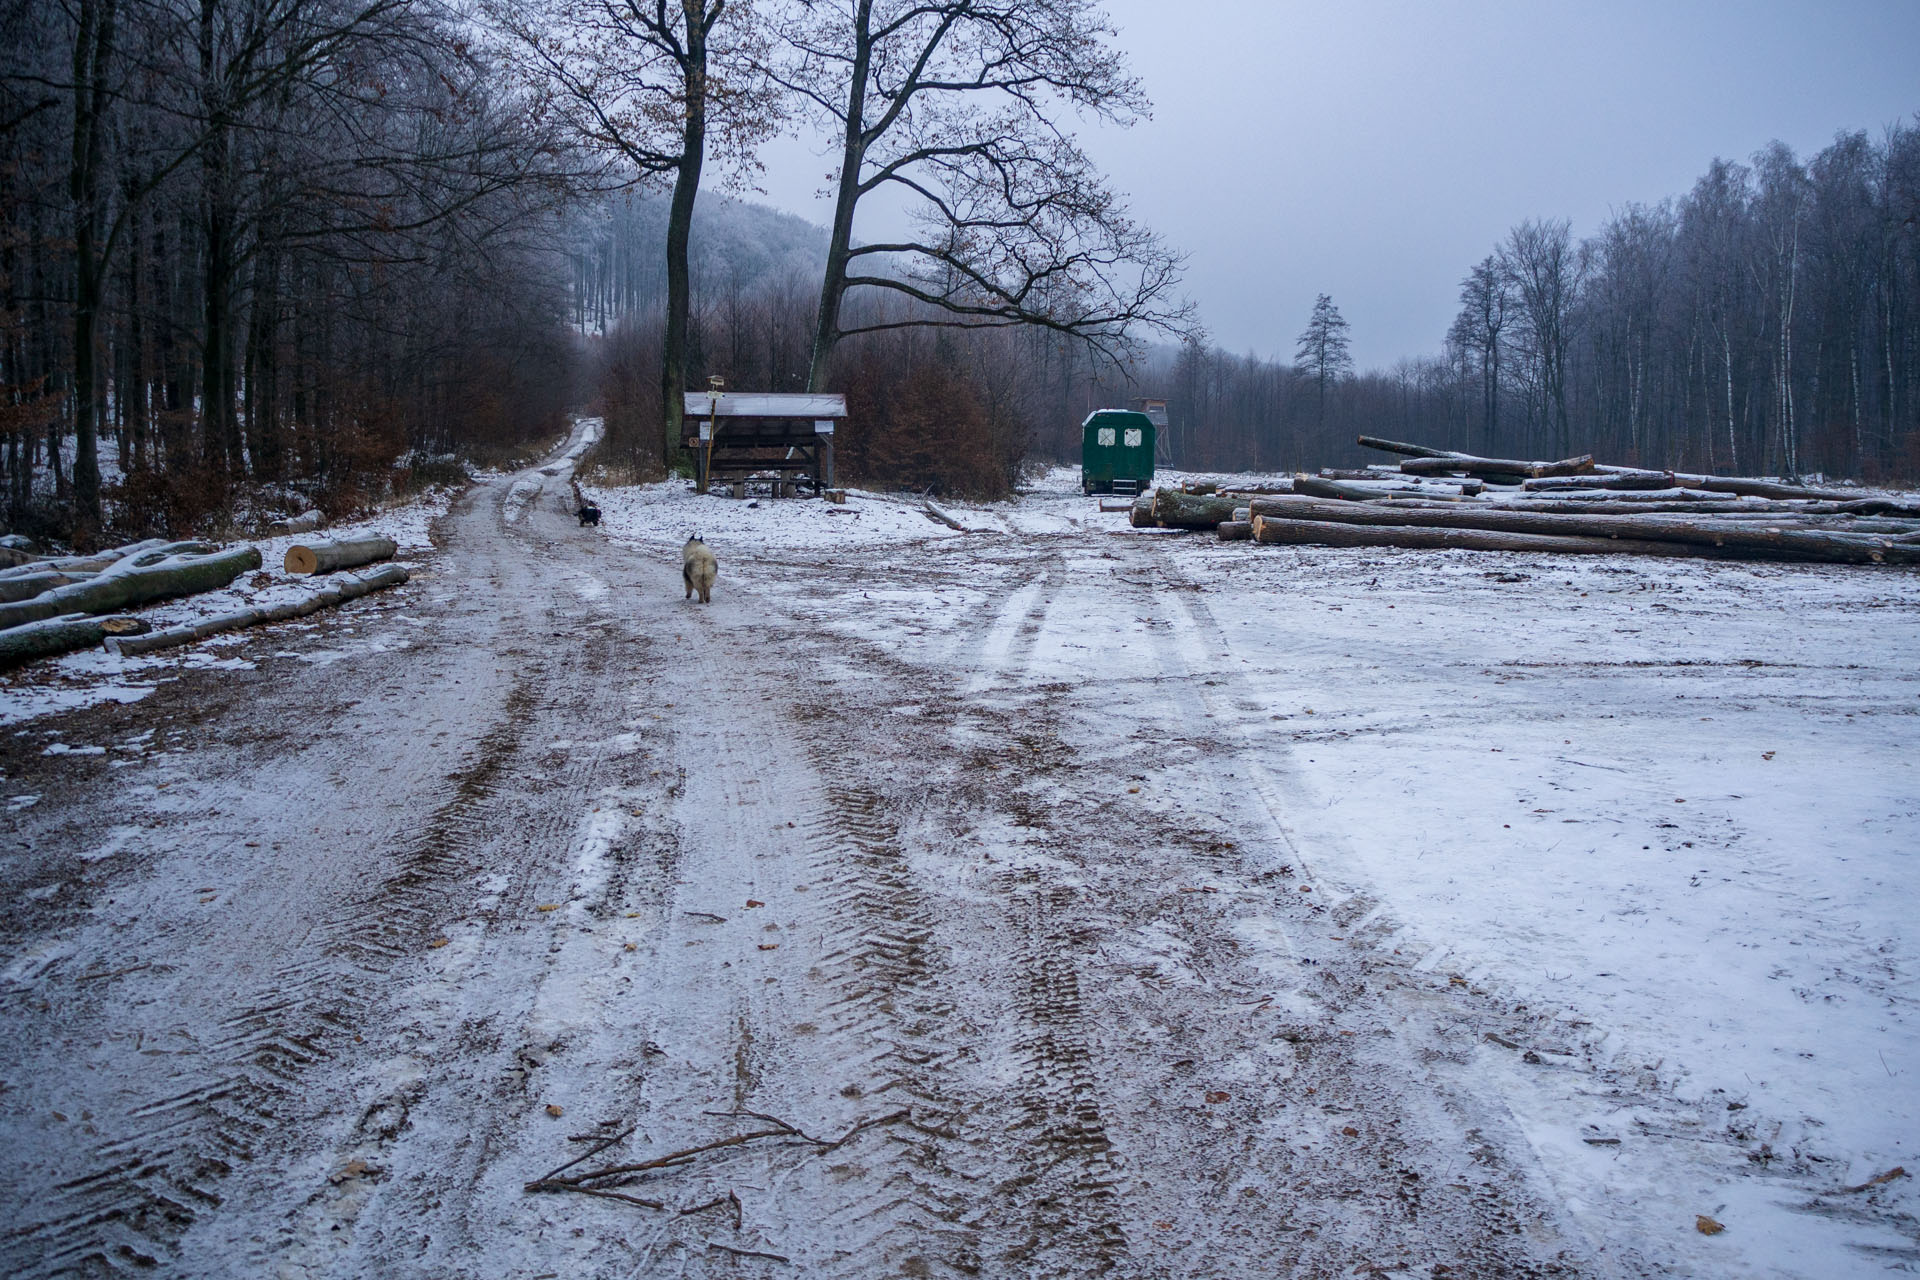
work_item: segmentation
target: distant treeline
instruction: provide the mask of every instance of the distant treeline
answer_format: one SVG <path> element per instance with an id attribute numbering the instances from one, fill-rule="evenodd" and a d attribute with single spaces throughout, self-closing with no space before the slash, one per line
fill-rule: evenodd
<path id="1" fill-rule="evenodd" d="M 1193 344 L 1155 369 L 1172 402 L 1174 452 L 1185 465 L 1213 468 L 1316 466 L 1358 460 L 1351 439 L 1361 431 L 1491 454 L 1555 457 L 1591 451 L 1609 461 L 1686 469 L 1910 479 L 1920 475 L 1920 127 L 1901 123 L 1876 140 L 1865 133 L 1844 133 L 1805 164 L 1777 143 L 1744 164 L 1716 161 L 1683 199 L 1623 207 L 1591 239 L 1575 240 L 1566 221 L 1524 222 L 1462 279 L 1460 314 L 1445 337 L 1444 354 L 1341 380 L 1322 412 L 1307 370 Z"/>

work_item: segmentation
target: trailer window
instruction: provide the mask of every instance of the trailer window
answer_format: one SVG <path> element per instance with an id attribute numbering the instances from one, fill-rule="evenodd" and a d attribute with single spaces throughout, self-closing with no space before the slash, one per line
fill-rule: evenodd
<path id="1" fill-rule="evenodd" d="M 1124 429 L 1124 446 L 1129 447 L 1139 447 L 1142 442 L 1142 430 L 1137 428 Z"/>
<path id="2" fill-rule="evenodd" d="M 1110 427 L 1097 428 L 1097 444 L 1101 446 L 1113 446 L 1115 442 L 1115 429 Z M 1131 432 L 1132 435 L 1137 435 L 1137 432 Z"/>

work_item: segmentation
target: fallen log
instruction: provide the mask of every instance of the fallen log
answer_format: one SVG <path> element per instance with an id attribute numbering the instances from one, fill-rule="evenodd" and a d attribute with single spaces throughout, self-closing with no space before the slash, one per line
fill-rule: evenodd
<path id="1" fill-rule="evenodd" d="M 205 555 L 171 556 L 164 547 L 127 558 L 88 580 L 53 589 L 26 601 L 0 604 L 0 629 L 77 612 L 101 614 L 168 597 L 195 594 L 224 587 L 240 574 L 261 567 L 260 552 L 252 546 L 241 546 Z"/>
<path id="2" fill-rule="evenodd" d="M 1361 446 L 1381 451 L 1414 457 L 1439 458 L 1455 456 L 1448 451 L 1424 446 L 1392 441 L 1366 435 L 1359 435 L 1356 440 Z"/>
<path id="3" fill-rule="evenodd" d="M 142 625 L 135 619 L 96 616 L 76 613 L 23 624 L 0 632 L 0 669 L 10 668 L 35 659 L 98 645 L 114 629 L 136 630 Z"/>
<path id="4" fill-rule="evenodd" d="M 399 565 L 387 565 L 367 575 L 344 575 L 334 580 L 334 585 L 294 602 L 234 611 L 195 623 L 139 636 L 107 636 L 105 645 L 109 651 L 120 656 L 135 656 L 195 642 L 218 633 L 306 616 L 325 608 L 334 607 L 384 588 L 405 583 L 410 575 Z"/>
<path id="5" fill-rule="evenodd" d="M 1633 490 L 1668 489 L 1677 486 L 1672 472 L 1645 470 L 1610 470 L 1591 474 L 1537 477 L 1527 480 L 1523 487 L 1530 491 L 1556 491 L 1568 489 L 1587 490 Z"/>
<path id="6" fill-rule="evenodd" d="M 0 602 L 16 602 L 30 599 L 52 589 L 88 579 L 96 575 L 86 572 L 41 571 L 27 574 L 0 576 Z"/>
<path id="7" fill-rule="evenodd" d="M 1597 490 L 1577 490 L 1522 493 L 1514 496 L 1528 501 L 1547 501 L 1565 495 L 1582 501 L 1628 504 L 1682 501 L 1705 502 L 1725 502 L 1738 500 L 1734 495 L 1684 488 L 1664 488 L 1656 490 L 1617 491 Z"/>
<path id="8" fill-rule="evenodd" d="M 1235 520 L 1223 522 L 1216 527 L 1220 541 L 1225 542 L 1229 541 L 1248 540 L 1252 538 L 1253 526 L 1250 521 Z"/>
<path id="9" fill-rule="evenodd" d="M 1916 563 L 1915 548 L 1872 534 L 1833 531 L 1659 515 L 1581 516 L 1489 507 L 1448 510 L 1393 509 L 1295 498 L 1262 500 L 1251 505 L 1255 516 L 1381 527 L 1407 527 L 1594 539 L 1625 546 L 1649 542 L 1682 544 L 1737 553 L 1749 558 L 1844 563 Z"/>
<path id="10" fill-rule="evenodd" d="M 954 518 L 930 499 L 923 499 L 922 511 L 929 519 L 962 533 L 974 532 Z"/>
<path id="11" fill-rule="evenodd" d="M 382 536 L 370 536 L 361 538 L 293 545 L 287 551 L 282 564 L 286 572 L 296 574 L 313 574 L 351 568 L 391 558 L 397 551 L 395 540 Z"/>
<path id="12" fill-rule="evenodd" d="M 1131 527 L 1140 528 L 1156 527 L 1153 511 L 1155 496 L 1152 491 L 1134 498 L 1129 510 L 1129 522 Z"/>
<path id="13" fill-rule="evenodd" d="M 1723 477 L 1675 473 L 1675 481 L 1685 486 L 1713 492 L 1781 499 L 1803 499 L 1842 502 L 1852 500 L 1855 495 L 1843 490 L 1819 489 L 1766 479 L 1739 477 Z"/>
<path id="14" fill-rule="evenodd" d="M 1439 458 L 1412 458 L 1400 464 L 1400 470 L 1406 474 L 1431 475 L 1459 472 L 1485 477 L 1523 477 L 1536 479 L 1546 477 L 1572 476 L 1593 470 L 1594 462 L 1591 454 L 1552 462 L 1535 462 L 1456 455 Z"/>
<path id="15" fill-rule="evenodd" d="M 1430 489 L 1436 489 L 1444 493 L 1454 492 L 1475 495 L 1483 492 L 1485 485 L 1482 480 L 1463 476 L 1410 476 L 1391 468 L 1358 470 L 1349 469 L 1321 468 L 1315 478 L 1332 481 L 1384 483 L 1403 488 L 1410 482 L 1424 492 Z"/>
<path id="16" fill-rule="evenodd" d="M 326 516 L 316 508 L 294 516 L 270 522 L 266 527 L 268 535 L 281 536 L 309 532 L 321 528 L 326 522 Z"/>
<path id="17" fill-rule="evenodd" d="M 33 561 L 0 572 L 0 578 L 10 577 L 48 571 L 75 572 L 99 572 L 126 558 L 165 547 L 173 555 L 191 551 L 206 552 L 214 549 L 211 544 L 193 541 L 169 542 L 163 539 L 147 539 L 109 551 L 84 555 L 57 557 L 38 557 Z"/>
<path id="18" fill-rule="evenodd" d="M 1328 480 L 1301 474 L 1294 477 L 1293 492 L 1318 498 L 1339 499 L 1348 501 L 1365 502 L 1395 496 L 1420 497 L 1435 501 L 1452 501 L 1478 495 L 1462 491 L 1452 494 L 1446 493 L 1436 486 L 1417 486 L 1410 484 L 1387 486 L 1348 481 Z"/>
<path id="19" fill-rule="evenodd" d="M 1567 500 L 1543 498 L 1493 504 L 1500 510 L 1536 511 L 1588 515 L 1622 515 L 1636 512 L 1718 514 L 1751 512 L 1764 515 L 1769 509 L 1766 505 L 1756 506 L 1733 499 L 1715 500 L 1679 500 L 1625 504 L 1609 500 Z M 1379 506 L 1422 506 L 1420 499 L 1408 497 L 1392 497 L 1375 504 Z"/>
<path id="20" fill-rule="evenodd" d="M 1176 490 L 1164 488 L 1156 491 L 1151 511 L 1155 522 L 1163 528 L 1211 529 L 1230 519 L 1237 503 L 1234 498 L 1215 495 L 1186 494 Z"/>
<path id="21" fill-rule="evenodd" d="M 1271 544 L 1370 547 L 1390 546 L 1426 549 L 1448 549 L 1575 554 L 1639 554 L 1668 557 L 1688 557 L 1710 554 L 1703 549 L 1685 544 L 1511 533 L 1461 529 L 1360 525 L 1327 521 L 1292 519 L 1256 515 L 1253 524 L 1254 541 Z"/>

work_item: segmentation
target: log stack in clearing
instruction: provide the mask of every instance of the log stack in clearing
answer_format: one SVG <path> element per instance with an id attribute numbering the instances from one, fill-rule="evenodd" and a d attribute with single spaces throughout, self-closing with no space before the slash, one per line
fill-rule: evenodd
<path id="1" fill-rule="evenodd" d="M 1376 546 L 1894 565 L 1920 565 L 1920 495 L 1863 496 L 1858 490 L 1823 488 L 1775 479 L 1713 476 L 1600 465 L 1589 455 L 1547 462 L 1481 457 L 1362 435 L 1360 444 L 1403 456 L 1398 466 L 1294 476 L 1291 493 L 1234 496 L 1230 489 L 1206 500 L 1166 489 L 1134 508 L 1133 524 L 1216 529 L 1221 540 L 1295 545 Z"/>

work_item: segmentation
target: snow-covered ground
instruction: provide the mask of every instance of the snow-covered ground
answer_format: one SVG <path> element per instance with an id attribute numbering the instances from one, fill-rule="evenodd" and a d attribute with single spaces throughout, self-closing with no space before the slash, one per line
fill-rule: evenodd
<path id="1" fill-rule="evenodd" d="M 847 502 L 696 497 L 681 483 L 594 491 L 603 526 L 578 528 L 565 475 L 581 436 L 548 466 L 485 480 L 440 522 L 441 548 L 387 526 L 426 566 L 411 585 L 297 628 L 271 627 L 186 651 L 145 705 L 99 704 L 159 673 L 76 656 L 0 683 L 10 725 L 0 789 L 20 850 L 0 871 L 14 908 L 0 929 L 0 1132 L 20 1158 L 0 1174 L 0 1260 L 153 1258 L 170 1274 L 1336 1275 L 1874 1276 L 1920 1261 L 1913 1179 L 1863 1183 L 1920 1159 L 1916 1026 L 1920 574 L 1888 569 L 1261 546 L 1130 527 L 1057 469 L 1009 504 L 941 503 L 970 533 L 929 520 L 912 497 L 854 491 Z M 637 1176 L 623 1188 L 670 1209 L 523 1189 L 603 1135 L 616 1162 L 722 1139 L 753 1111 L 832 1134 L 900 1107 L 912 1116 L 826 1155 L 766 1143 Z M 711 607 L 681 601 L 678 543 L 702 532 L 722 565 Z M 54 683 L 80 711 L 32 702 Z"/>
<path id="2" fill-rule="evenodd" d="M 1863 1253 L 1844 1198 L 1810 1213 L 1806 1185 L 1855 1186 L 1898 1165 L 1920 1169 L 1920 1041 L 1913 982 L 1920 969 L 1920 668 L 1920 575 L 1906 570 L 1261 546 L 1139 530 L 1079 493 L 1077 471 L 1056 467 L 1014 503 L 942 505 L 971 529 L 1014 537 L 971 538 L 925 518 L 912 496 L 853 492 L 845 509 L 810 501 L 697 499 L 684 483 L 595 491 L 611 537 L 648 553 L 697 530 L 747 577 L 785 557 L 868 552 L 912 541 L 817 617 L 936 669 L 965 662 L 952 620 L 992 615 L 996 586 L 1015 581 L 985 642 L 988 654 L 1020 649 L 1019 681 L 1034 687 L 1081 685 L 1165 636 L 1178 648 L 1222 739 L 1276 762 L 1265 784 L 1299 858 L 1323 880 L 1370 904 L 1352 944 L 1415 959 L 1414 971 L 1487 993 L 1512 1023 L 1477 1055 L 1500 1077 L 1544 1165 L 1601 1240 L 1626 1223 L 1664 1222 L 1679 1249 L 1702 1213 L 1740 1225 L 1716 1244 L 1730 1274 L 1865 1275 L 1916 1256 L 1896 1233 L 1866 1234 L 1887 1253 Z M 1108 559 L 1104 536 L 1152 541 L 1153 562 Z M 1117 729 L 1141 715 L 1120 686 L 1108 704 Z M 939 557 L 938 582 L 913 582 L 912 560 Z M 951 575 L 977 547 L 979 586 Z M 1632 1087 L 1596 1096 L 1594 1068 Z M 1150 605 L 1110 584 L 1151 581 Z M 1903 1179 L 1879 1196 L 1920 1205 Z"/>

